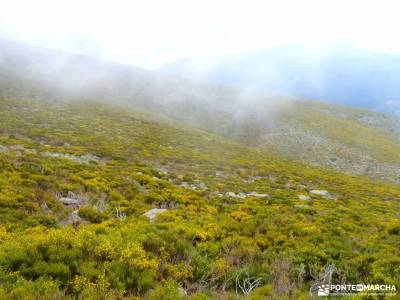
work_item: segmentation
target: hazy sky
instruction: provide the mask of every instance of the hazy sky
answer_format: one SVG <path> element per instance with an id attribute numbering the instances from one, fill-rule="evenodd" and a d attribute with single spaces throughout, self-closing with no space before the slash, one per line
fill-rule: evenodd
<path id="1" fill-rule="evenodd" d="M 0 0 L 0 34 L 39 45 L 84 53 L 149 68 L 186 56 L 212 56 L 220 54 L 261 49 L 288 43 L 312 43 L 320 45 L 345 42 L 355 46 L 377 51 L 400 53 L 400 40 L 399 36 L 400 22 L 400 1 L 376 1 L 336 0 L 332 1 L 316 0 L 243 1 L 225 0 L 158 0 L 127 1 L 119 0 L 105 1 L 99 0 Z"/>

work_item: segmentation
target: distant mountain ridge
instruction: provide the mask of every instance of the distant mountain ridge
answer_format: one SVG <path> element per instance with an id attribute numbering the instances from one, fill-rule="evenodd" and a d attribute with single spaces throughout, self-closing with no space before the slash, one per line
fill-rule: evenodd
<path id="1" fill-rule="evenodd" d="M 310 46 L 283 46 L 275 48 L 249 53 L 238 54 L 218 59 L 213 59 L 212 63 L 189 58 L 175 61 L 160 67 L 159 70 L 186 78 L 199 78 L 214 83 L 243 88 L 255 89 L 267 92 L 319 100 L 378 111 L 400 113 L 400 55 L 372 52 L 347 46 L 343 46 L 321 49 Z"/>

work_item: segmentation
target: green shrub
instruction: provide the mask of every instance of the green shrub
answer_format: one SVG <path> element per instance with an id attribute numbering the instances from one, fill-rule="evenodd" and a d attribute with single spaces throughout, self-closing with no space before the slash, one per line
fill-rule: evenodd
<path id="1" fill-rule="evenodd" d="M 108 219 L 108 216 L 104 213 L 98 211 L 90 207 L 83 207 L 78 211 L 78 215 L 82 218 L 93 223 L 100 223 Z"/>
<path id="2" fill-rule="evenodd" d="M 174 281 L 168 280 L 162 285 L 160 285 L 150 292 L 146 298 L 146 300 L 181 300 L 185 299 L 185 297 L 180 290 L 180 288 L 178 284 Z"/>

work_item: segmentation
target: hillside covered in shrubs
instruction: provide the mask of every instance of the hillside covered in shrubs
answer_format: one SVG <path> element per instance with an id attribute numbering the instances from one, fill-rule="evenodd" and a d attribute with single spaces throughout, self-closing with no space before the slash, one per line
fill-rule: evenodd
<path id="1" fill-rule="evenodd" d="M 121 106 L 92 101 L 79 102 L 26 100 L 0 98 L 0 299 L 222 299 L 307 299 L 315 284 L 320 283 L 327 268 L 334 270 L 331 281 L 379 284 L 398 284 L 400 280 L 400 223 L 399 219 L 400 187 L 305 165 L 271 154 L 267 150 L 248 147 L 217 135 L 194 129 L 151 113 L 136 110 L 128 105 Z"/>

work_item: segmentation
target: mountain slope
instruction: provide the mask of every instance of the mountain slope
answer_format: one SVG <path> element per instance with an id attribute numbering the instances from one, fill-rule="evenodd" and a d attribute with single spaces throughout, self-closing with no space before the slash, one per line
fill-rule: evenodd
<path id="1" fill-rule="evenodd" d="M 398 186 L 373 182 L 364 177 L 356 177 L 305 166 L 200 130 L 195 130 L 152 114 L 135 110 L 129 106 L 97 101 L 20 100 L 0 97 L 0 296 L 7 299 L 30 297 L 63 299 L 68 297 L 122 299 L 158 299 L 168 293 L 174 299 L 234 299 L 237 282 L 258 278 L 261 286 L 250 293 L 252 299 L 275 298 L 307 298 L 309 288 L 318 282 L 318 275 L 326 265 L 335 264 L 334 280 L 345 277 L 350 282 L 394 284 L 398 282 L 400 225 L 398 217 L 400 190 Z M 151 221 L 142 214 L 153 208 L 167 209 Z M 282 282 L 291 286 L 290 290 L 282 287 Z M 315 190 L 327 190 L 327 195 Z"/>
<path id="2" fill-rule="evenodd" d="M 398 118 L 353 109 L 314 102 L 297 102 L 282 109 L 272 121 L 262 118 L 254 118 L 238 125 L 235 136 L 236 140 L 241 140 L 252 145 L 275 151 L 276 153 L 283 154 L 297 160 L 342 171 L 342 172 L 365 175 L 382 180 L 400 183 L 400 122 Z"/>
<path id="3" fill-rule="evenodd" d="M 400 177 L 399 118 L 392 116 L 338 106 L 277 96 L 268 96 L 258 93 L 198 83 L 165 75 L 159 73 L 87 57 L 28 46 L 21 44 L 2 41 L 0 49 L 0 95 L 6 98 L 56 100 L 98 99 L 115 103 L 126 103 L 140 109 L 153 112 L 197 128 L 232 138 L 241 143 L 263 148 L 291 158 L 318 166 L 328 167 L 351 174 L 367 175 L 376 179 L 399 183 Z"/>

